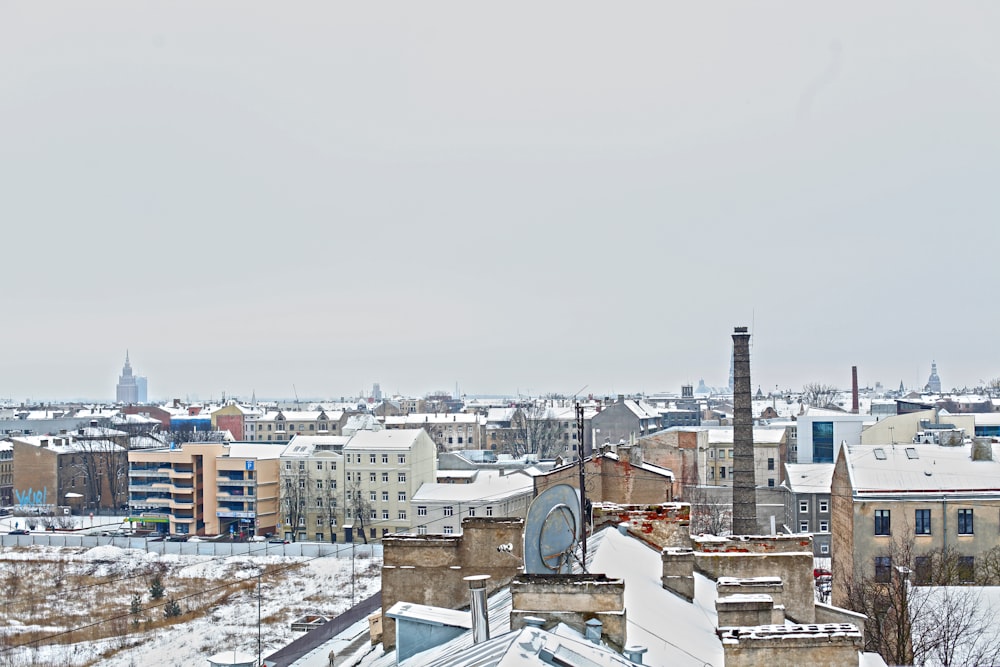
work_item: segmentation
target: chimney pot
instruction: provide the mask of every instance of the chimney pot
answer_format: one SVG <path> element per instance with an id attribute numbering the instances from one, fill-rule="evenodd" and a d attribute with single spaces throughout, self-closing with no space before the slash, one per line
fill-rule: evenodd
<path id="1" fill-rule="evenodd" d="M 601 621 L 595 618 L 593 618 L 586 621 L 585 635 L 587 639 L 596 644 L 600 643 L 602 633 L 603 629 L 603 625 Z"/>
<path id="2" fill-rule="evenodd" d="M 643 656 L 648 650 L 648 648 L 638 645 L 632 645 L 624 648 L 624 654 L 627 659 L 636 664 L 641 665 L 643 664 Z"/>
<path id="3" fill-rule="evenodd" d="M 490 639 L 486 599 L 486 581 L 490 579 L 490 575 L 472 575 L 462 579 L 469 583 L 471 602 L 470 606 L 473 640 L 475 645 Z"/>

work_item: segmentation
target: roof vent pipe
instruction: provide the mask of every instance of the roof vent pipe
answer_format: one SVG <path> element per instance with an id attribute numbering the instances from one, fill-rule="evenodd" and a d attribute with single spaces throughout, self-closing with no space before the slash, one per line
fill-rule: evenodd
<path id="1" fill-rule="evenodd" d="M 603 627 L 603 625 L 601 621 L 597 619 L 591 619 L 586 621 L 585 626 L 585 635 L 586 639 L 596 644 L 600 644 Z"/>
<path id="2" fill-rule="evenodd" d="M 469 583 L 471 602 L 471 617 L 473 640 L 475 645 L 490 639 L 486 600 L 486 581 L 491 578 L 490 575 L 473 575 L 462 579 Z"/>
<path id="3" fill-rule="evenodd" d="M 648 648 L 638 645 L 632 645 L 624 648 L 624 656 L 634 664 L 643 665 L 643 656 L 648 650 Z"/>

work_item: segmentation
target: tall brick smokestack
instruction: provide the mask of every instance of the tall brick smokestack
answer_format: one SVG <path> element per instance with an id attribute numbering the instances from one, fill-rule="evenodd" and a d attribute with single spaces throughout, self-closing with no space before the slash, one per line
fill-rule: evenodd
<path id="1" fill-rule="evenodd" d="M 851 414 L 859 414 L 859 394 L 858 383 L 857 366 L 852 366 L 852 407 Z"/>
<path id="2" fill-rule="evenodd" d="M 750 366 L 749 334 L 746 327 L 736 327 L 732 336 L 734 344 L 733 358 L 734 376 L 734 458 L 733 481 L 733 533 L 739 535 L 755 534 L 759 532 L 756 513 L 756 504 L 752 406 Z"/>

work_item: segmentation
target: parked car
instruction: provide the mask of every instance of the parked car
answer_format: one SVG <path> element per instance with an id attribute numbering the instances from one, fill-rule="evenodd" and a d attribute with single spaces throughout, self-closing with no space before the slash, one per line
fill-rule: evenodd
<path id="1" fill-rule="evenodd" d="M 16 529 L 8 532 L 9 535 L 29 535 L 30 533 L 31 532 L 25 529 Z"/>
<path id="2" fill-rule="evenodd" d="M 291 543 L 287 540 L 286 540 L 274 537 L 276 538 L 272 538 L 268 539 L 268 543 L 271 544 L 287 544 Z"/>
<path id="3" fill-rule="evenodd" d="M 813 572 L 814 574 L 814 578 L 827 577 L 832 577 L 832 573 L 830 570 L 823 568 L 815 568 Z"/>
<path id="4" fill-rule="evenodd" d="M 189 536 L 185 534 L 174 534 L 167 537 L 167 541 L 176 542 L 185 542 L 189 540 Z"/>

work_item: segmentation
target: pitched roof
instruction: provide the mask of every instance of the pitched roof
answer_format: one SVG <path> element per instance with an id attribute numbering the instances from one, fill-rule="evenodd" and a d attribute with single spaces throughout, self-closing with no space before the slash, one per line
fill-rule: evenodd
<path id="1" fill-rule="evenodd" d="M 855 495 L 878 494 L 939 493 L 943 492 L 1000 494 L 1000 444 L 990 444 L 993 460 L 975 461 L 971 459 L 971 444 L 954 447 L 923 444 L 898 445 L 850 445 L 841 448 Z"/>

